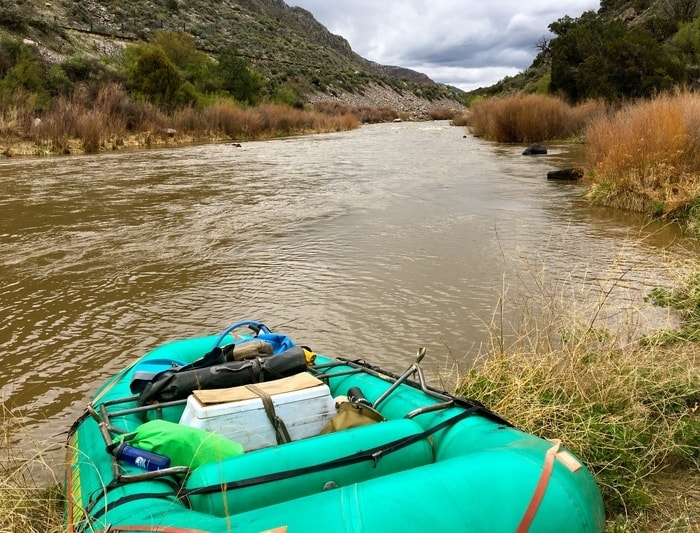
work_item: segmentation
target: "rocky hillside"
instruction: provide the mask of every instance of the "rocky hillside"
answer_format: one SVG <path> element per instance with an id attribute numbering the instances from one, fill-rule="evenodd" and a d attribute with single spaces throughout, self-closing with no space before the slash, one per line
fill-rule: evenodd
<path id="1" fill-rule="evenodd" d="M 0 6 L 0 36 L 28 39 L 38 45 L 45 56 L 53 61 L 62 61 L 75 56 L 107 57 L 119 53 L 127 43 L 147 40 L 160 30 L 182 31 L 192 35 L 200 49 L 213 54 L 233 44 L 239 55 L 247 59 L 273 85 L 293 84 L 302 94 L 338 98 L 348 95 L 367 93 L 367 87 L 386 87 L 400 94 L 408 93 L 427 101 L 459 101 L 456 89 L 435 83 L 423 74 L 399 67 L 379 65 L 358 56 L 343 37 L 331 33 L 307 11 L 298 7 L 289 7 L 281 0 L 133 0 L 127 2 L 112 0 L 97 1 L 93 0 L 4 0 Z"/>

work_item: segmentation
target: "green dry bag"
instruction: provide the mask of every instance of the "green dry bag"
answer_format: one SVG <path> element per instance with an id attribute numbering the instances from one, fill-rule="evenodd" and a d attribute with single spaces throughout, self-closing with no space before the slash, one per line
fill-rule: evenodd
<path id="1" fill-rule="evenodd" d="M 163 420 L 157 419 L 141 424 L 134 433 L 129 434 L 119 439 L 128 441 L 129 445 L 171 458 L 170 467 L 185 466 L 193 469 L 204 464 L 221 461 L 225 459 L 243 454 L 245 450 L 241 444 L 217 434 L 197 428 L 190 427 Z"/>

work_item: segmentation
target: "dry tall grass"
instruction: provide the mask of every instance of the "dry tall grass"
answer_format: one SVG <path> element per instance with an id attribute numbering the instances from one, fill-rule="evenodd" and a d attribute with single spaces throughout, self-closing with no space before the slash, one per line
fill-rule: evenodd
<path id="1" fill-rule="evenodd" d="M 590 124 L 586 132 L 587 144 L 588 174 L 593 183 L 588 197 L 602 205 L 649 213 L 658 216 L 673 216 L 684 211 L 700 197 L 700 95 L 684 91 L 661 95 L 649 101 L 641 101 L 627 106 L 610 116 L 601 116 Z"/>
<path id="2" fill-rule="evenodd" d="M 452 120 L 457 112 L 453 109 L 445 107 L 441 108 L 437 108 L 429 110 L 429 116 L 431 120 Z"/>
<path id="3" fill-rule="evenodd" d="M 632 320 L 618 323 L 619 331 L 613 331 L 603 318 L 613 288 L 603 288 L 596 302 L 593 292 L 574 290 L 586 302 L 572 303 L 570 297 L 556 296 L 542 274 L 536 273 L 538 290 L 525 290 L 521 300 L 514 298 L 514 315 L 519 317 L 517 324 L 509 324 L 504 309 L 513 305 L 508 294 L 504 293 L 502 306 L 491 326 L 491 342 L 477 362 L 463 376 L 458 387 L 459 394 L 479 400 L 523 430 L 548 438 L 558 438 L 591 469 L 602 491 L 606 507 L 609 531 L 697 531 L 700 526 L 700 357 L 697 343 L 682 341 L 669 346 L 634 340 L 639 324 Z M 698 290 L 692 306 L 700 302 Z"/>
<path id="4" fill-rule="evenodd" d="M 468 126 L 469 122 L 469 117 L 472 112 L 468 110 L 464 110 L 457 113 L 452 117 L 451 121 L 451 125 L 460 127 L 464 127 Z"/>
<path id="5" fill-rule="evenodd" d="M 474 135 L 500 142 L 537 142 L 554 139 L 564 139 L 581 135 L 588 122 L 605 111 L 605 104 L 598 101 L 591 101 L 575 106 L 571 106 L 561 98 L 544 95 L 528 94 L 518 94 L 510 96 L 483 99 L 471 107 L 468 119 L 468 126 Z"/>
<path id="6" fill-rule="evenodd" d="M 109 84 L 101 87 L 95 95 L 83 88 L 75 91 L 70 98 L 62 97 L 56 99 L 50 110 L 37 117 L 26 101 L 5 107 L 0 116 L 0 139 L 10 140 L 25 139 L 42 148 L 41 153 L 68 153 L 79 151 L 91 153 L 118 148 L 128 144 L 127 139 L 143 138 L 146 145 L 152 142 L 164 142 L 169 139 L 177 141 L 196 141 L 228 139 L 239 140 L 263 139 L 298 134 L 342 131 L 357 128 L 369 113 L 376 113 L 375 117 L 386 117 L 386 111 L 349 108 L 322 110 L 306 110 L 278 104 L 265 104 L 251 108 L 243 108 L 231 100 L 219 99 L 201 108 L 190 106 L 168 115 L 150 104 L 133 100 L 119 84 Z"/>
<path id="7" fill-rule="evenodd" d="M 23 429 L 16 427 L 18 418 L 3 405 L 0 415 L 0 430 L 2 438 L 0 445 L 0 531 L 4 533 L 60 533 L 63 529 L 63 497 L 59 489 L 59 483 L 53 467 L 48 464 L 44 456 L 45 451 L 38 443 L 18 445 L 15 441 L 18 430 L 21 434 Z M 46 478 L 52 480 L 47 483 Z"/>
<path id="8" fill-rule="evenodd" d="M 0 112 L 0 137 L 5 137 L 19 131 L 24 131 L 30 127 L 30 120 L 25 111 L 16 105 L 12 105 L 12 106 L 4 108 Z"/>

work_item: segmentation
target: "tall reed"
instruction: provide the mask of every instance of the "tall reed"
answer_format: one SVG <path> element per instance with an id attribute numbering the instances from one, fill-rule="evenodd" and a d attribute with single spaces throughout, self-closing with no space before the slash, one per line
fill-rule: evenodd
<path id="1" fill-rule="evenodd" d="M 554 139 L 564 139 L 580 135 L 588 122 L 605 111 L 605 104 L 597 101 L 590 101 L 577 106 L 572 106 L 562 99 L 554 96 L 531 94 L 519 94 L 503 97 L 482 99 L 471 107 L 467 122 L 473 135 L 484 137 L 497 142 L 537 142 Z"/>
<path id="2" fill-rule="evenodd" d="M 19 417 L 3 405 L 0 414 L 0 494 L 0 532 L 43 533 L 58 533 L 63 530 L 63 499 L 55 467 L 51 466 L 45 456 L 46 450 L 43 445 L 32 441 L 18 423 Z M 18 431 L 22 436 L 23 442 L 21 446 L 16 442 Z"/>
<path id="3" fill-rule="evenodd" d="M 340 131 L 357 128 L 368 113 L 377 113 L 376 117 L 387 117 L 385 110 L 363 110 L 349 106 L 322 107 L 318 110 L 301 109 L 281 104 L 262 104 L 256 107 L 242 107 L 232 100 L 221 98 L 200 106 L 190 106 L 167 114 L 147 102 L 134 100 L 118 83 L 101 86 L 94 95 L 85 87 L 79 87 L 70 97 L 62 96 L 55 99 L 50 109 L 35 117 L 31 100 L 19 98 L 5 101 L 7 105 L 0 114 L 0 140 L 10 143 L 26 139 L 41 147 L 40 153 L 71 153 L 75 151 L 94 152 L 118 148 L 127 144 L 135 145 L 167 142 L 172 139 L 176 141 L 207 141 L 225 138 L 241 140 L 262 139 L 286 135 Z"/>
<path id="4" fill-rule="evenodd" d="M 591 186 L 588 196 L 598 204 L 647 213 L 657 216 L 673 216 L 682 214 L 700 198 L 700 95 L 685 91 L 679 91 L 672 94 L 663 94 L 651 99 L 628 105 L 612 115 L 599 117 L 589 125 L 586 131 L 587 147 L 587 165 Z"/>

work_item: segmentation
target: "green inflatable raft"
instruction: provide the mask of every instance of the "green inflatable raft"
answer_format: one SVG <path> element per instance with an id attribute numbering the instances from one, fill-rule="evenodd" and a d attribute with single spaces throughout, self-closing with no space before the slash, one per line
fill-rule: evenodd
<path id="1" fill-rule="evenodd" d="M 402 375 L 392 374 L 360 360 L 331 358 L 316 354 L 253 320 L 236 323 L 221 334 L 175 341 L 152 350 L 103 384 L 69 432 L 68 445 L 66 531 L 71 532 L 254 533 L 471 531 L 476 532 L 595 532 L 604 530 L 604 511 L 600 492 L 589 470 L 562 445 L 522 432 L 477 402 L 455 397 L 426 385 L 420 365 L 424 351 Z"/>

